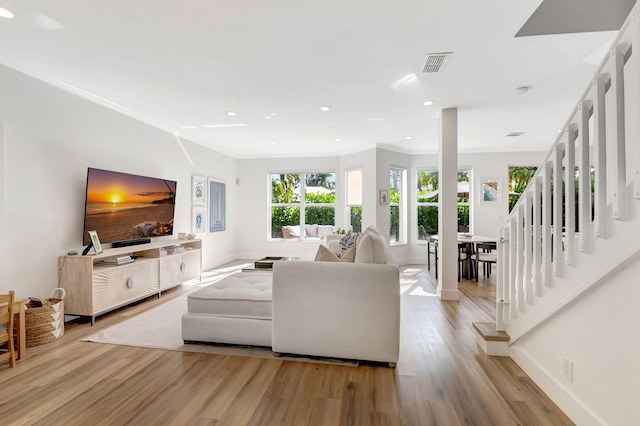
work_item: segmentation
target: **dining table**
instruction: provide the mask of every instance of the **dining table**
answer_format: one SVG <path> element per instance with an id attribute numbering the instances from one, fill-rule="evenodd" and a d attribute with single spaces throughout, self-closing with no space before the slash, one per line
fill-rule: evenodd
<path id="1" fill-rule="evenodd" d="M 457 233 L 457 242 L 460 244 L 465 244 L 466 246 L 465 252 L 467 253 L 467 259 L 470 259 L 476 250 L 476 244 L 481 243 L 497 243 L 498 239 L 497 237 L 481 236 L 468 233 Z M 465 279 L 472 279 L 474 272 L 472 267 L 471 269 L 471 263 L 467 260 L 465 269 L 466 271 Z M 430 236 L 430 240 L 437 242 L 438 240 L 438 235 L 436 234 Z"/>

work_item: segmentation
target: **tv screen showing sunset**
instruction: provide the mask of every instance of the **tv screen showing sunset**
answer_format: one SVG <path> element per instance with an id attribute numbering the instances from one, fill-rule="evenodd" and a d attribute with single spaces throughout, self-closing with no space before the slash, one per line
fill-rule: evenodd
<path id="1" fill-rule="evenodd" d="M 97 169 L 89 168 L 87 178 L 85 217 L 83 244 L 88 244 L 90 240 L 86 231 L 96 230 L 100 241 L 104 243 L 137 238 L 172 235 L 175 204 L 175 197 L 177 185 L 176 181 L 141 176 Z"/>

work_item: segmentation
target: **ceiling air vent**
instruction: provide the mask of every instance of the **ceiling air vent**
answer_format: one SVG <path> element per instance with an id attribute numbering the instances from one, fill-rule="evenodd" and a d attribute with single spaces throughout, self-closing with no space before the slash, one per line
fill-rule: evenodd
<path id="1" fill-rule="evenodd" d="M 507 137 L 516 137 L 520 136 L 525 133 L 523 132 L 512 132 L 508 134 L 507 133 Z"/>
<path id="2" fill-rule="evenodd" d="M 440 53 L 431 53 L 427 54 L 426 62 L 423 68 L 423 73 L 436 73 L 441 71 L 446 65 L 449 61 L 454 52 L 442 52 Z"/>

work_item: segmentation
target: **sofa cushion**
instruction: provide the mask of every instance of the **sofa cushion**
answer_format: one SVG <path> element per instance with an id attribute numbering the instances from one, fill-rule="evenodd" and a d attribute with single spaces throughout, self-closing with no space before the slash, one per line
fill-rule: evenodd
<path id="1" fill-rule="evenodd" d="M 370 232 L 363 235 L 359 238 L 356 247 L 355 260 L 354 258 L 355 263 L 366 263 L 385 264 L 387 256 L 386 253 L 386 248 L 383 239 L 374 233 Z"/>
<path id="2" fill-rule="evenodd" d="M 318 225 L 316 224 L 312 224 L 310 225 L 305 225 L 305 231 L 306 237 L 316 238 L 319 236 L 318 233 Z"/>
<path id="3" fill-rule="evenodd" d="M 328 234 L 332 233 L 334 230 L 334 226 L 328 225 L 317 225 L 317 237 L 321 238 Z"/>
<path id="4" fill-rule="evenodd" d="M 234 274 L 190 294 L 187 298 L 188 312 L 192 314 L 211 315 L 226 317 L 265 319 L 271 319 L 272 297 L 272 274 L 267 272 L 249 272 Z"/>
<path id="5" fill-rule="evenodd" d="M 344 255 L 340 258 L 328 248 L 324 245 L 320 245 L 316 254 L 315 261 L 334 262 L 354 262 L 356 251 L 355 245 L 353 246 L 346 251 Z"/>

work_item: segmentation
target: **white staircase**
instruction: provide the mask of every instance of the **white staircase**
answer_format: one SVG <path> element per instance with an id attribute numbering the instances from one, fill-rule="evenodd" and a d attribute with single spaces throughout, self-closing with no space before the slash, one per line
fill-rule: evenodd
<path id="1" fill-rule="evenodd" d="M 531 182 L 500 231 L 498 254 L 497 306 L 495 327 L 478 327 L 479 343 L 490 354 L 511 356 L 540 387 L 578 424 L 637 424 L 640 408 L 635 400 L 640 370 L 640 203 L 640 8 L 636 4 L 605 59 Z M 501 339 L 490 342 L 486 335 Z"/>
<path id="2" fill-rule="evenodd" d="M 501 230 L 498 251 L 497 315 L 496 330 L 508 332 L 510 345 L 600 282 L 620 265 L 640 250 L 640 216 L 638 210 L 640 191 L 640 30 L 636 6 L 621 30 L 608 55 L 585 92 L 544 161 Z"/>

